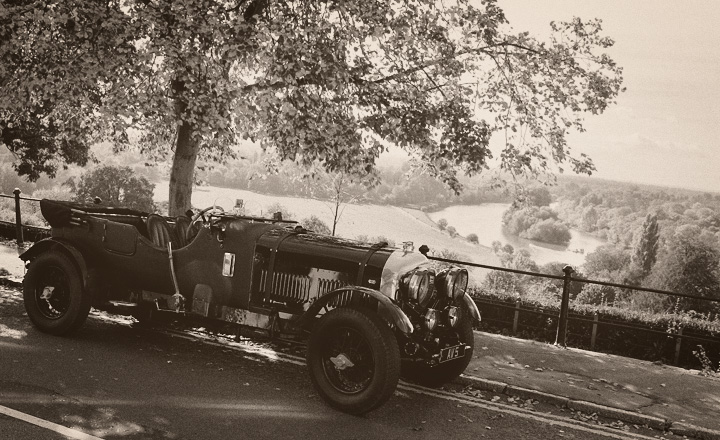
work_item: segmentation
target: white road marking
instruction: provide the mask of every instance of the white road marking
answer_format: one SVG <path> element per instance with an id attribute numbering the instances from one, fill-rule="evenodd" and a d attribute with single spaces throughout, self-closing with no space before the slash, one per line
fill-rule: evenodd
<path id="1" fill-rule="evenodd" d="M 623 431 L 610 427 L 579 421 L 571 421 L 566 417 L 545 413 L 541 413 L 462 395 L 462 396 L 446 391 L 428 388 L 401 381 L 398 386 L 399 390 L 407 391 L 461 403 L 466 405 L 511 415 L 551 425 L 599 435 L 620 440 L 632 439 L 645 440 L 653 440 L 657 438 L 627 431 Z M 276 351 L 268 348 L 250 347 L 234 342 L 211 339 L 200 334 L 175 331 L 164 331 L 159 331 L 171 336 L 194 340 L 198 340 L 211 345 L 220 346 L 263 356 L 273 360 L 289 363 L 301 366 L 306 366 L 305 359 L 301 357 Z"/>
<path id="2" fill-rule="evenodd" d="M 50 430 L 73 439 L 84 440 L 102 440 L 101 438 L 70 428 L 30 415 L 15 410 L 4 406 L 0 405 L 0 413 L 8 416 L 37 426 L 46 429 Z"/>

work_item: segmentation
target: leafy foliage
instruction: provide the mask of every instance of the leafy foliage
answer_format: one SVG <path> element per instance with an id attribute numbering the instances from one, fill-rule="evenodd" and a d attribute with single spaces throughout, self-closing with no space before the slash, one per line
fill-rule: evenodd
<path id="1" fill-rule="evenodd" d="M 558 244 L 566 244 L 571 240 L 571 235 L 567 226 L 561 221 L 560 221 L 556 212 L 547 206 L 539 207 L 535 206 L 521 207 L 513 206 L 503 214 L 503 225 L 509 233 L 528 239 Z"/>
<path id="2" fill-rule="evenodd" d="M 697 226 L 691 225 L 686 225 L 678 228 L 667 244 L 647 280 L 648 285 L 656 288 L 680 293 L 720 299 L 720 250 L 715 242 L 709 239 L 708 234 L 703 234 Z M 717 303 L 711 304 L 705 301 L 681 297 L 679 301 L 683 309 L 704 312 L 710 310 L 716 311 L 720 308 Z"/>
<path id="3" fill-rule="evenodd" d="M 658 229 L 657 216 L 652 214 L 648 214 L 642 226 L 642 231 L 635 246 L 632 258 L 632 263 L 640 270 L 640 274 L 643 278 L 649 274 L 656 261 L 659 241 L 659 233 Z"/>
<path id="4" fill-rule="evenodd" d="M 720 194 L 680 189 L 661 188 L 606 181 L 595 181 L 567 178 L 554 190 L 558 201 L 555 205 L 561 217 L 577 228 L 607 239 L 612 246 L 599 248 L 586 258 L 585 269 L 590 278 L 625 284 L 638 285 L 711 298 L 720 298 L 718 282 L 718 254 L 720 247 Z M 635 310 L 666 311 L 678 306 L 683 310 L 709 312 L 717 309 L 717 304 L 709 301 L 682 299 L 679 304 L 662 294 L 635 291 L 622 292 L 612 288 L 602 289 L 594 287 L 594 295 L 579 297 L 583 301 L 601 297 L 617 299 L 615 305 Z"/>
<path id="5" fill-rule="evenodd" d="M 330 235 L 331 231 L 329 227 L 321 220 L 317 216 L 313 216 L 304 219 L 299 222 L 305 229 L 321 234 Z"/>
<path id="6" fill-rule="evenodd" d="M 492 157 L 488 144 L 495 134 L 507 140 L 498 159 L 501 170 L 516 176 L 531 177 L 568 166 L 575 172 L 591 172 L 594 168 L 589 158 L 572 156 L 565 136 L 572 130 L 583 131 L 583 115 L 602 113 L 621 91 L 622 71 L 604 51 L 614 43 L 602 34 L 600 20 L 551 23 L 553 35 L 547 42 L 509 31 L 504 13 L 493 0 L 484 1 L 479 8 L 464 0 L 444 5 L 431 1 L 360 0 L 340 3 L 254 0 L 234 3 L 215 0 L 82 0 L 71 2 L 4 2 L 0 7 L 0 58 L 0 131 L 40 127 L 39 133 L 54 140 L 49 143 L 31 142 L 15 134 L 6 146 L 15 153 L 16 168 L 30 174 L 53 170 L 52 151 L 62 160 L 82 162 L 90 143 L 106 138 L 120 148 L 136 143 L 149 158 L 164 159 L 172 155 L 170 215 L 189 209 L 196 160 L 223 161 L 234 157 L 233 145 L 241 138 L 254 140 L 279 159 L 360 177 L 368 185 L 377 181 L 376 158 L 391 143 L 410 153 L 419 166 L 457 192 L 463 188 L 457 173 L 477 174 L 487 169 Z"/>
<path id="7" fill-rule="evenodd" d="M 142 176 L 136 177 L 130 167 L 103 166 L 84 173 L 77 184 L 72 180 L 67 183 L 75 194 L 75 200 L 84 203 L 93 203 L 95 197 L 100 197 L 103 205 L 127 207 L 147 212 L 154 212 L 153 197 L 154 185 Z"/>
<path id="8" fill-rule="evenodd" d="M 366 244 L 371 245 L 383 242 L 389 244 L 387 245 L 391 247 L 395 247 L 396 243 L 392 240 L 386 237 L 381 235 L 379 236 L 369 237 L 366 235 L 360 235 L 355 237 L 355 240 Z"/>
<path id="9" fill-rule="evenodd" d="M 536 279 L 528 275 L 518 274 L 501 271 L 491 271 L 483 281 L 481 285 L 481 289 L 491 292 L 510 292 L 518 297 L 527 294 L 528 290 Z M 511 269 L 533 272 L 538 272 L 539 269 L 537 265 L 530 257 L 529 253 L 525 250 L 516 251 L 511 245 L 507 244 L 503 246 L 499 241 L 492 242 L 492 250 L 499 258 L 502 266 Z"/>

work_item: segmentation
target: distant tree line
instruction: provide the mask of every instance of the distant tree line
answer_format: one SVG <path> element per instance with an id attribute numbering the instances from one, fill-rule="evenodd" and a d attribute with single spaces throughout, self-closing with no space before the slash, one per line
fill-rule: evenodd
<path id="1" fill-rule="evenodd" d="M 398 168 L 383 168 L 379 170 L 380 181 L 376 186 L 367 187 L 364 182 L 347 178 L 344 190 L 350 199 L 359 202 L 413 207 L 428 211 L 438 210 L 451 205 L 499 202 L 508 203 L 514 196 L 503 188 L 493 188 L 486 182 L 479 178 L 463 180 L 465 188 L 462 194 L 456 195 L 445 185 L 427 173 L 413 169 L 408 163 Z M 267 171 L 268 164 L 265 156 L 255 154 L 249 157 L 224 164 L 201 165 L 202 170 L 197 173 L 198 180 L 208 185 L 247 190 L 265 194 L 316 198 L 328 200 L 334 198 L 332 181 L 338 176 L 318 169 L 307 170 L 290 163 L 277 164 L 273 173 Z"/>
<path id="2" fill-rule="evenodd" d="M 607 240 L 608 244 L 600 247 L 587 256 L 583 269 L 585 275 L 591 278 L 712 298 L 720 298 L 720 194 L 687 190 L 654 187 L 584 179 L 565 179 L 553 190 L 557 215 L 573 227 Z M 689 310 L 705 314 L 709 318 L 718 319 L 719 306 L 714 302 L 673 297 L 588 284 L 576 300 L 585 303 L 608 304 L 648 311 Z"/>

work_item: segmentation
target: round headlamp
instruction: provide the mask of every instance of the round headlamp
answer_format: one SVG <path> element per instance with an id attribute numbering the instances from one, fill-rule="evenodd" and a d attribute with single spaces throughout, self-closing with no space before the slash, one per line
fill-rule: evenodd
<path id="1" fill-rule="evenodd" d="M 434 330 L 438 323 L 438 315 L 436 310 L 432 309 L 428 309 L 428 310 L 425 315 L 424 320 L 425 318 L 425 325 L 427 329 L 431 331 Z"/>
<path id="2" fill-rule="evenodd" d="M 434 282 L 434 274 L 427 270 L 421 269 L 423 270 L 416 270 L 409 279 L 408 288 L 409 297 L 414 300 L 420 305 L 424 307 L 430 300 L 432 291 L 431 287 Z"/>
<path id="3" fill-rule="evenodd" d="M 467 289 L 468 281 L 468 273 L 466 269 L 462 268 L 451 268 L 448 272 L 445 278 L 445 294 L 450 298 L 454 300 L 461 298 Z"/>
<path id="4" fill-rule="evenodd" d="M 453 327 L 455 327 L 459 321 L 458 307 L 449 307 L 447 311 L 448 320 L 450 325 Z"/>

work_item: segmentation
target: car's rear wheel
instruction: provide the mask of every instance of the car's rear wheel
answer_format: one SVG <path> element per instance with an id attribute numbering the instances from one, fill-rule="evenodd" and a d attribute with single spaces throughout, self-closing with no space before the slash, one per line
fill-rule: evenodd
<path id="1" fill-rule="evenodd" d="M 402 377 L 425 386 L 436 387 L 449 382 L 458 377 L 467 367 L 472 359 L 474 351 L 474 335 L 473 331 L 472 318 L 464 306 L 459 308 L 460 314 L 456 329 L 459 342 L 468 346 L 465 350 L 463 357 L 446 362 L 433 366 L 422 363 L 405 362 L 402 366 Z"/>
<path id="2" fill-rule="evenodd" d="M 307 362 L 311 379 L 316 389 L 328 404 L 342 411 L 352 414 L 361 414 L 371 411 L 386 402 L 393 393 L 398 383 L 400 370 L 400 356 L 397 341 L 392 331 L 386 323 L 375 314 L 360 309 L 338 308 L 329 312 L 318 322 L 311 335 L 308 345 Z"/>
<path id="3" fill-rule="evenodd" d="M 32 323 L 40 330 L 47 333 L 58 335 L 66 334 L 77 329 L 86 321 L 91 305 L 91 298 L 89 293 L 85 291 L 80 274 L 71 259 L 61 252 L 55 251 L 49 251 L 39 256 L 31 262 L 23 282 L 23 295 L 25 308 Z"/>

